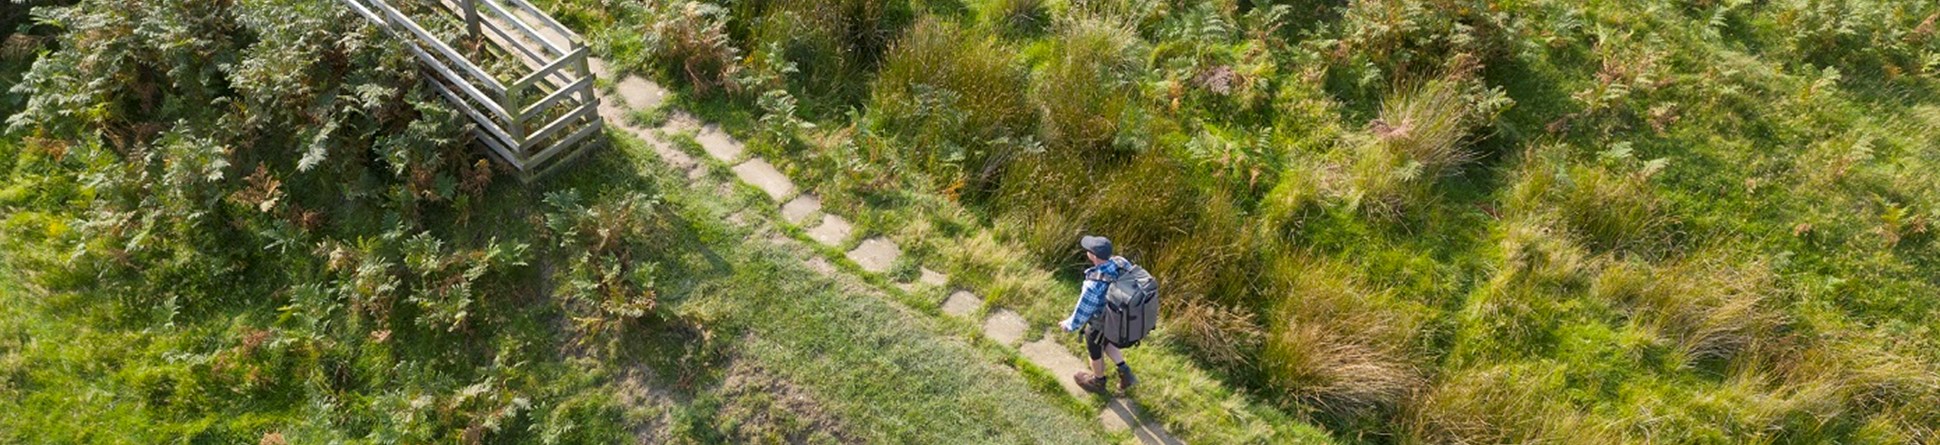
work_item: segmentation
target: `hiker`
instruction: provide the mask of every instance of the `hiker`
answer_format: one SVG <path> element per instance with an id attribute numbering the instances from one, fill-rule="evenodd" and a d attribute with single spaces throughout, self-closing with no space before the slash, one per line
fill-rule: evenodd
<path id="1" fill-rule="evenodd" d="M 1072 314 L 1059 325 L 1068 333 L 1082 328 L 1092 372 L 1079 372 L 1072 377 L 1080 387 L 1092 392 L 1105 393 L 1108 380 L 1102 359 L 1108 355 L 1116 365 L 1120 378 L 1119 389 L 1124 392 L 1139 382 L 1123 357 L 1121 349 L 1134 346 L 1154 327 L 1157 316 L 1157 282 L 1141 268 L 1120 256 L 1114 256 L 1111 240 L 1098 236 L 1082 236 L 1079 243 L 1092 266 L 1085 270 L 1079 298 Z"/>

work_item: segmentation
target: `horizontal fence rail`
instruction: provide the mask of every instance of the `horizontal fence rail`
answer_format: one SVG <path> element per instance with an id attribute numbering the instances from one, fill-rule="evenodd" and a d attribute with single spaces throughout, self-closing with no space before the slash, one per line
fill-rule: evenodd
<path id="1" fill-rule="evenodd" d="M 424 66 L 434 90 L 474 122 L 473 135 L 496 157 L 519 170 L 526 181 L 543 175 L 580 154 L 604 125 L 596 110 L 600 101 L 594 93 L 594 78 L 589 65 L 589 51 L 578 35 L 524 0 L 339 0 L 361 16 L 374 23 L 399 40 Z M 459 20 L 472 43 L 483 42 L 484 51 L 469 58 L 392 3 L 419 1 L 436 6 L 427 8 Z M 472 58 L 516 61 L 524 69 L 503 80 Z"/>

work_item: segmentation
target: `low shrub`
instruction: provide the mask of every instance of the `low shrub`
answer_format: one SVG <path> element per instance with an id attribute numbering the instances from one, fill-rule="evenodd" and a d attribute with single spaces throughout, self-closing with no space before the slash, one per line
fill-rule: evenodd
<path id="1" fill-rule="evenodd" d="M 599 198 L 588 204 L 582 202 L 576 191 L 568 190 L 547 194 L 546 201 L 551 208 L 546 215 L 546 227 L 557 241 L 558 253 L 568 259 L 554 292 L 579 332 L 581 345 L 602 343 L 612 349 L 628 325 L 653 313 L 656 303 L 654 247 L 663 244 L 670 229 L 664 226 L 666 220 L 657 216 L 657 199 L 636 193 L 625 193 Z"/>
<path id="2" fill-rule="evenodd" d="M 415 303 L 421 308 L 420 319 L 435 328 L 454 331 L 464 326 L 471 317 L 475 300 L 479 297 L 473 285 L 488 272 L 502 272 L 511 267 L 525 265 L 524 244 L 500 245 L 495 241 L 480 249 L 447 249 L 442 241 L 427 233 L 421 233 L 402 240 L 399 247 L 402 264 L 411 276 L 408 301 Z"/>
<path id="3" fill-rule="evenodd" d="M 1466 58 L 1484 64 L 1492 64 L 1509 56 L 1515 48 L 1508 22 L 1513 21 L 1508 14 L 1483 2 L 1471 0 L 1376 0 L 1355 2 L 1345 7 L 1339 22 L 1339 38 L 1320 43 L 1327 46 L 1338 76 L 1351 76 L 1349 80 L 1362 86 L 1375 86 L 1420 81 L 1446 69 Z"/>
<path id="4" fill-rule="evenodd" d="M 1940 36 L 1936 36 L 1936 17 L 1940 17 L 1940 8 L 1928 3 L 1869 0 L 1842 1 L 1786 0 L 1776 2 L 1761 11 L 1777 34 L 1776 39 L 1784 42 L 1786 50 L 1795 61 L 1818 66 L 1835 66 L 1867 73 L 1883 73 L 1888 80 L 1908 74 L 1919 73 L 1930 69 L 1924 55 L 1940 51 Z"/>

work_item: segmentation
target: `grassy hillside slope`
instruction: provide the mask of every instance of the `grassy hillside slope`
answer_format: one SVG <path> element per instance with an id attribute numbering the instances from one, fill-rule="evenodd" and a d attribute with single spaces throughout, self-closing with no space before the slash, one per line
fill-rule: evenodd
<path id="1" fill-rule="evenodd" d="M 972 344 L 871 289 L 813 272 L 804 262 L 815 255 L 770 245 L 771 226 L 726 221 L 751 205 L 753 195 L 716 195 L 719 177 L 698 182 L 663 168 L 634 140 L 622 137 L 566 174 L 534 185 L 520 184 L 464 141 L 462 120 L 428 93 L 409 54 L 330 0 L 224 2 L 89 2 L 35 11 L 58 28 L 46 50 L 7 62 L 9 130 L 0 143 L 0 304 L 0 427 L 4 443 L 779 443 L 1099 441 L 1097 425 L 1006 364 L 1007 356 Z"/>
<path id="2" fill-rule="evenodd" d="M 1661 1 L 1621 2 L 1392 0 L 1342 2 L 1118 0 L 607 2 L 546 2 L 621 66 L 643 70 L 681 87 L 674 104 L 724 124 L 867 231 L 896 237 L 917 260 L 944 259 L 958 281 L 1044 325 L 1068 309 L 1068 291 L 1043 284 L 1039 269 L 1075 273 L 1077 233 L 1102 233 L 1161 276 L 1171 294 L 1162 348 L 1215 371 L 1217 381 L 1333 430 L 1338 438 L 1376 443 L 1617 442 L 1928 443 L 1940 422 L 1939 253 L 1931 226 L 1940 215 L 1940 4 L 1878 1 Z M 1031 267 L 1010 267 L 1014 247 Z"/>

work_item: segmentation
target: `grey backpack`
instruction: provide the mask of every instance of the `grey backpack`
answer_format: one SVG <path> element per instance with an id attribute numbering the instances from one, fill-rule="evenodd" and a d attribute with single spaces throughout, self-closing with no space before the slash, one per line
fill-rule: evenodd
<path id="1" fill-rule="evenodd" d="M 1159 282 L 1140 266 L 1132 265 L 1121 273 L 1109 286 L 1106 293 L 1106 303 L 1099 317 L 1097 327 L 1107 340 L 1120 347 L 1129 347 L 1141 340 L 1156 327 L 1159 307 Z"/>

